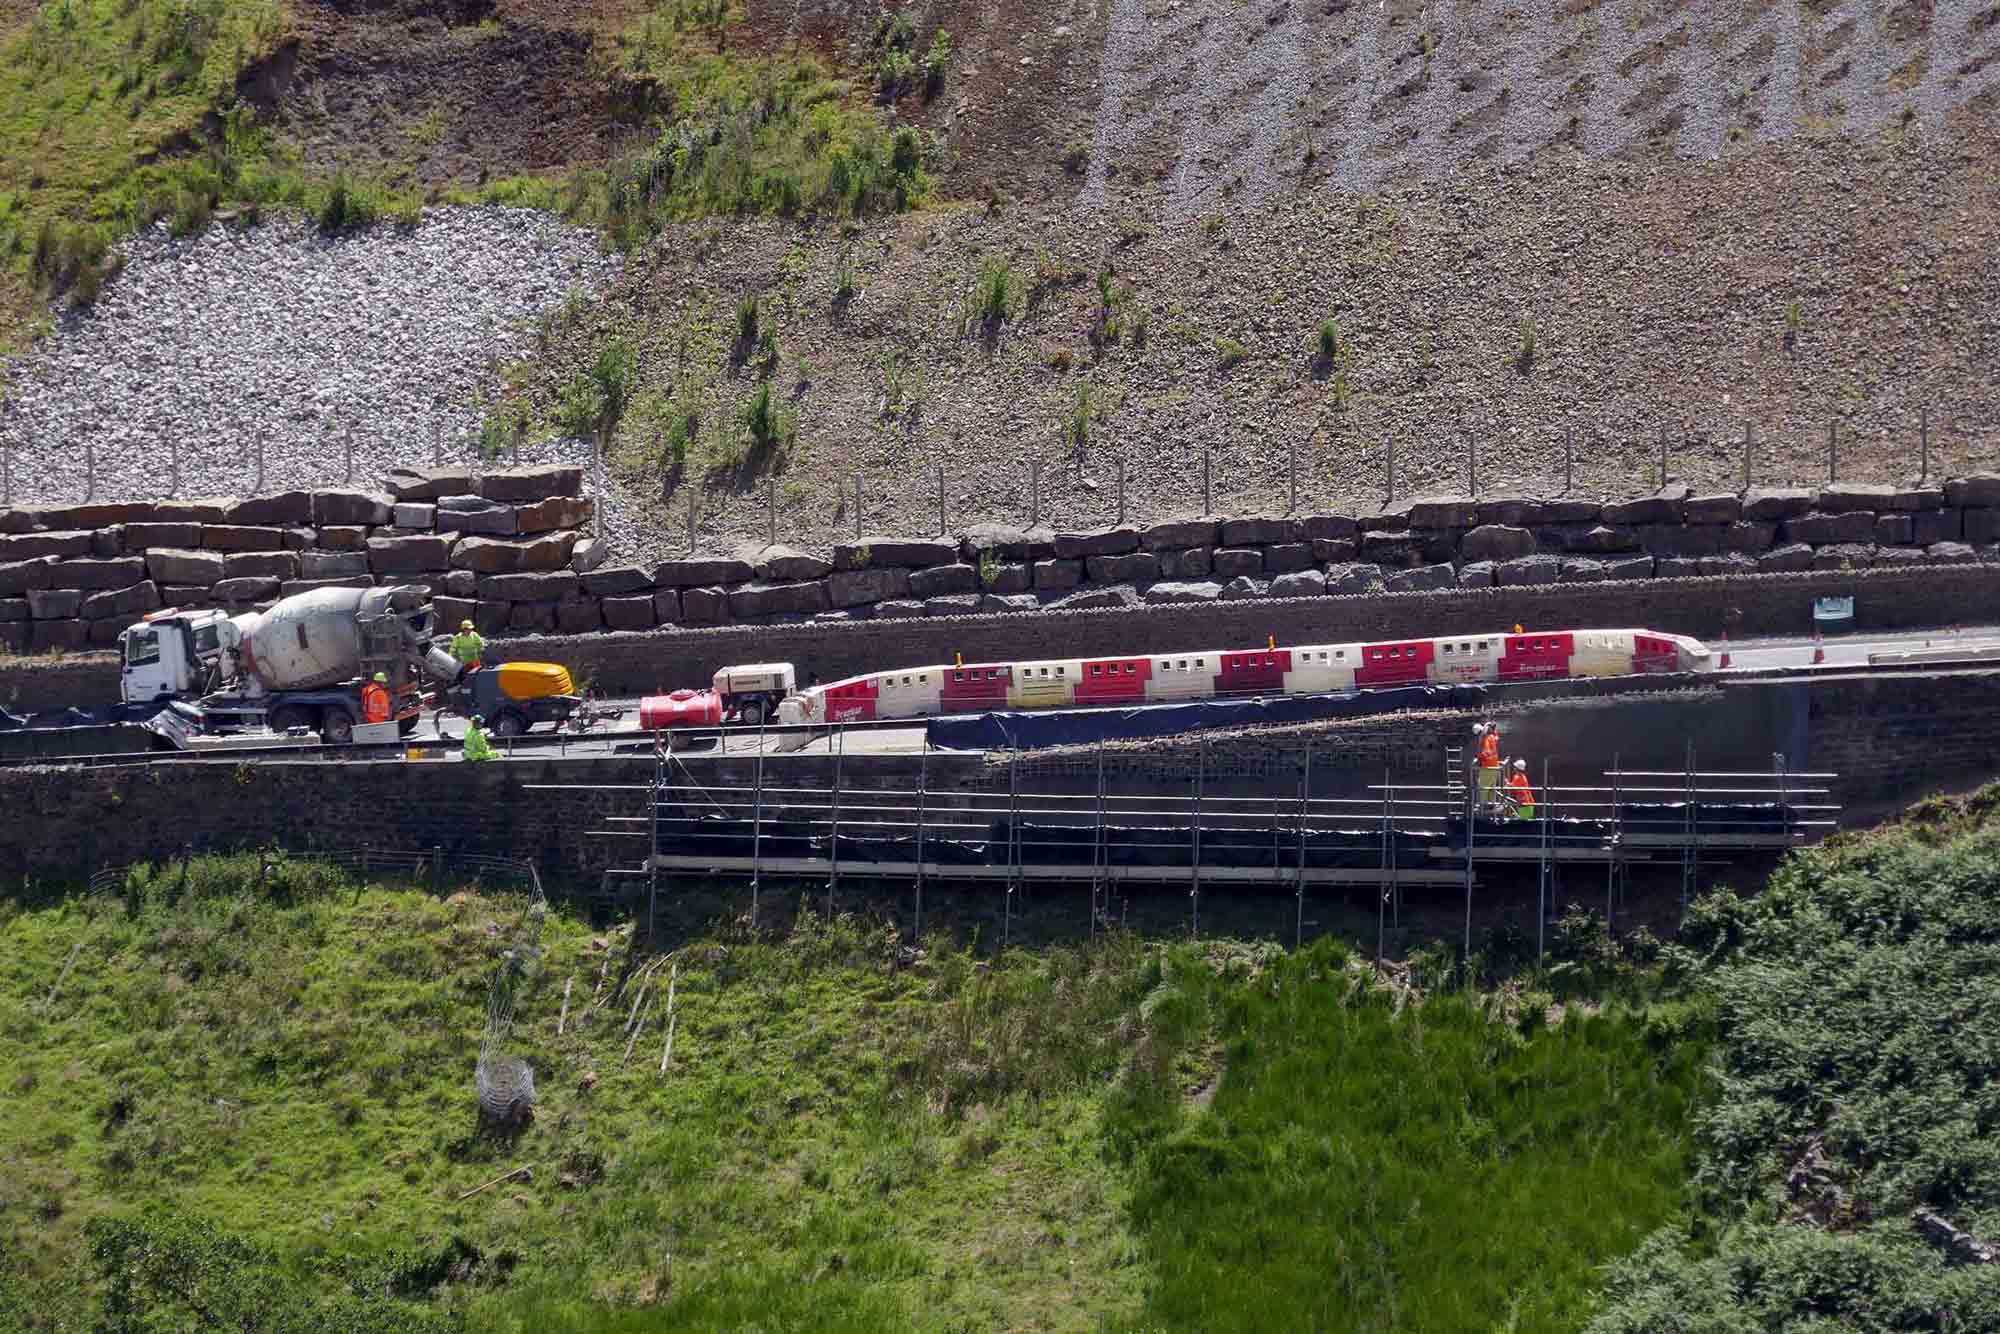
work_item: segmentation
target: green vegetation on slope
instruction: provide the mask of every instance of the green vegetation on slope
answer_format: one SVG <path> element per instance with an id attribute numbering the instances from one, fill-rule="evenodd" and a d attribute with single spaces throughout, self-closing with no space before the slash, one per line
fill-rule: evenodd
<path id="1" fill-rule="evenodd" d="M 1565 1330 L 1579 1327 L 1602 1266 L 1670 1215 L 1681 1197 L 1704 1049 L 1699 1026 L 1619 1012 L 1570 1016 L 1550 1028 L 1536 996 L 1510 1025 L 1489 1001 L 1449 994 L 1407 1004 L 1325 941 L 1255 972 L 1180 965 L 1164 976 L 1145 1002 L 1158 1042 L 1183 1053 L 1202 1040 L 1219 1044 L 1224 1072 L 1206 1111 L 1191 1109 L 1162 1085 L 1138 1086 L 1113 1121 L 1114 1145 L 1137 1166 L 1134 1211 L 1158 1275 L 1145 1312 L 1149 1327 L 1210 1330 Z"/>
<path id="2" fill-rule="evenodd" d="M 1883 835 L 1843 839 L 1790 859 L 1759 898 L 1719 895 L 1700 901 L 1681 934 L 1691 964 L 1720 1001 L 1721 1096 L 1701 1115 L 1703 1212 L 1689 1228 L 1661 1232 L 1611 1274 L 1612 1307 L 1591 1326 L 1595 1334 L 1673 1334 L 1677 1331 L 2000 1330 L 2000 1265 L 1961 1266 L 1915 1231 L 1912 1215 L 1925 1208 L 1987 1242 L 2000 1238 L 2000 819 L 2000 788 L 1987 788 L 1966 803 L 1933 802 L 1915 809 L 1910 825 Z"/>

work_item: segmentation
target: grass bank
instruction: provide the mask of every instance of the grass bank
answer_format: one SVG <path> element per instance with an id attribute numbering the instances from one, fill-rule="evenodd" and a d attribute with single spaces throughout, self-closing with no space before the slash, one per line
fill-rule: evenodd
<path id="1" fill-rule="evenodd" d="M 524 1128 L 482 1127 L 472 1084 L 492 982 L 527 907 L 519 896 L 470 887 L 448 895 L 285 861 L 267 883 L 250 858 L 199 861 L 104 892 L 15 899 L 0 910 L 0 1056 L 11 1082 L 0 1112 L 0 1150 L 17 1169 L 0 1182 L 0 1309 L 33 1330 L 86 1330 L 123 1312 L 171 1326 L 191 1313 L 279 1308 L 301 1330 L 1348 1328 L 1579 1328 L 1596 1266 L 1669 1217 L 1678 1198 L 1701 1044 L 1697 1027 L 1576 1002 L 1550 1022 L 1551 995 L 1416 996 L 1327 939 L 1295 954 L 1255 941 L 1166 942 L 1129 935 L 994 954 L 942 932 L 914 953 L 889 925 L 801 912 L 752 934 L 730 906 L 650 953 L 561 910 L 551 914 L 517 992 L 510 1044 L 535 1070 L 537 1113 Z"/>

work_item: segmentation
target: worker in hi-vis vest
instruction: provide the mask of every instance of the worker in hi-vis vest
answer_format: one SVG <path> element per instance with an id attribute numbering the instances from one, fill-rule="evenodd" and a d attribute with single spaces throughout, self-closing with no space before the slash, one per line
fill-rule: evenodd
<path id="1" fill-rule="evenodd" d="M 1517 759 L 1513 761 L 1507 781 L 1508 792 L 1515 804 L 1515 818 L 1527 820 L 1535 818 L 1536 796 L 1527 776 L 1525 759 Z"/>
<path id="2" fill-rule="evenodd" d="M 1479 797 L 1482 804 L 1489 804 L 1495 799 L 1501 771 L 1500 732 L 1494 723 L 1475 724 L 1475 735 L 1480 738 L 1477 753 L 1479 769 L 1478 779 Z"/>

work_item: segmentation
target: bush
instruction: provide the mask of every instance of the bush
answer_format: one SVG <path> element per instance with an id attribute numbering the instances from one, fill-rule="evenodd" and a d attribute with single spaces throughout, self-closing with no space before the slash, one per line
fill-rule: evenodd
<path id="1" fill-rule="evenodd" d="M 924 91 L 927 98 L 935 97 L 942 87 L 954 57 L 952 42 L 947 30 L 940 28 L 935 35 L 923 63 Z"/>
<path id="2" fill-rule="evenodd" d="M 1003 256 L 989 255 L 984 261 L 975 289 L 974 307 L 978 318 L 990 325 L 1004 321 L 1009 315 L 1013 300 L 1013 277 L 1009 263 Z"/>
<path id="3" fill-rule="evenodd" d="M 1330 317 L 1320 323 L 1315 344 L 1317 358 L 1322 364 L 1331 365 L 1338 359 L 1341 350 L 1340 331 L 1337 320 Z"/>
<path id="4" fill-rule="evenodd" d="M 1218 369 L 1227 370 L 1239 364 L 1247 358 L 1247 350 L 1243 344 L 1235 339 L 1226 336 L 1217 338 L 1215 344 L 1218 356 Z"/>
<path id="5" fill-rule="evenodd" d="M 760 382 L 744 404 L 741 415 L 742 423 L 752 442 L 760 449 L 770 449 L 789 442 L 793 428 L 780 400 L 773 392 L 772 382 L 767 379 Z"/>
<path id="6" fill-rule="evenodd" d="M 1524 316 L 1519 323 L 1519 338 L 1515 360 L 1516 368 L 1524 375 L 1531 369 L 1536 356 L 1537 340 L 1537 331 L 1533 319 Z"/>
<path id="7" fill-rule="evenodd" d="M 747 293 L 739 300 L 736 309 L 737 334 L 741 345 L 746 348 L 755 343 L 758 333 L 760 313 L 758 295 L 754 292 Z"/>

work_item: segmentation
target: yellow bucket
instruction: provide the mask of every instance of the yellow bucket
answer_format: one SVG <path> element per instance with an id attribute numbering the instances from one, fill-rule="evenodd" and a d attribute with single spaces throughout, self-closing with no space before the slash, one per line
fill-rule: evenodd
<path id="1" fill-rule="evenodd" d="M 568 669 L 558 664 L 526 662 L 506 662 L 492 669 L 496 671 L 501 692 L 510 699 L 527 701 L 575 693 Z"/>

